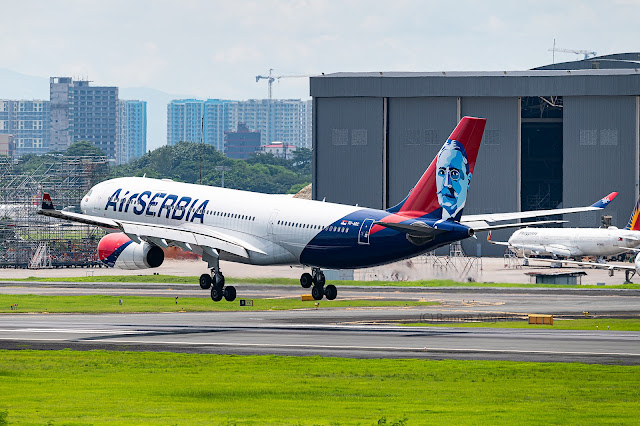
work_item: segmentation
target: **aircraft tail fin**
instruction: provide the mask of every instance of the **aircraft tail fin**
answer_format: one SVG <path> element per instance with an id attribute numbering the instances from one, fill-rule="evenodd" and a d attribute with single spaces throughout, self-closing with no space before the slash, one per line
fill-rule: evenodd
<path id="1" fill-rule="evenodd" d="M 466 200 L 468 190 L 487 119 L 464 116 L 416 185 L 402 202 L 387 210 L 392 213 L 409 214 L 416 217 L 428 216 L 440 219 L 460 219 Z"/>
<path id="2" fill-rule="evenodd" d="M 41 208 L 43 210 L 54 210 L 54 208 L 52 200 L 50 194 L 45 192 L 42 197 L 42 201 Z"/>
<path id="3" fill-rule="evenodd" d="M 639 198 L 631 214 L 628 224 L 626 225 L 624 229 L 629 230 L 640 231 L 640 220 L 638 220 L 640 215 L 640 200 Z"/>

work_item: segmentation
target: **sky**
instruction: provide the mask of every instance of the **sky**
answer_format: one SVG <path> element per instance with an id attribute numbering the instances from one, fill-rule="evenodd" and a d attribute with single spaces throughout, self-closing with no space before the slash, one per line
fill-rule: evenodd
<path id="1" fill-rule="evenodd" d="M 275 76 L 302 75 L 355 71 L 452 71 L 521 70 L 551 63 L 554 38 L 557 47 L 593 51 L 600 55 L 640 50 L 640 0 L 596 1 L 507 1 L 313 0 L 232 1 L 200 0 L 83 0 L 31 1 L 0 0 L 0 8 L 4 18 L 0 30 L 0 68 L 38 77 L 69 76 L 90 79 L 92 84 L 125 88 L 143 87 L 197 98 L 250 99 L 267 97 L 267 81 L 256 82 L 256 75 L 266 75 L 272 67 Z M 308 78 L 283 78 L 273 84 L 274 98 L 309 99 Z M 576 54 L 556 53 L 556 62 L 580 59 Z"/>
<path id="2" fill-rule="evenodd" d="M 267 97 L 267 82 L 256 83 L 255 75 L 265 75 L 272 67 L 275 75 L 304 75 L 348 71 L 396 71 L 521 70 L 551 62 L 553 39 L 558 47 L 591 50 L 603 54 L 640 50 L 640 1 L 455 1 L 298 0 L 266 1 L 133 0 L 73 1 L 0 0 L 0 8 L 5 18 L 0 28 L 0 67 L 35 76 L 69 75 L 87 77 L 98 85 L 114 85 L 122 87 L 148 87 L 171 93 L 182 93 L 200 97 L 243 99 Z M 304 98 L 309 96 L 308 78 L 290 78 L 274 83 L 274 98 Z M 558 60 L 579 59 L 577 55 L 556 53 Z"/>

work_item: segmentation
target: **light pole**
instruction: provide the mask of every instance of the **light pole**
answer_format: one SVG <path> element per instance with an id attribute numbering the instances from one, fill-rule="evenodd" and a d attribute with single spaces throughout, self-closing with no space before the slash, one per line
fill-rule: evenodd
<path id="1" fill-rule="evenodd" d="M 224 175 L 225 171 L 227 171 L 231 170 L 231 167 L 227 166 L 215 166 L 215 170 L 220 171 L 222 172 L 221 185 L 222 188 L 224 188 Z"/>

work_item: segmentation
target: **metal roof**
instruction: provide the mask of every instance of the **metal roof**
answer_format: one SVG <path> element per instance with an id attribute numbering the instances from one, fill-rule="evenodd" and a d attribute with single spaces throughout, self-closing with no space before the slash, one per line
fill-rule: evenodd
<path id="1" fill-rule="evenodd" d="M 310 77 L 310 96 L 319 97 L 405 97 L 438 96 L 573 96 L 600 95 L 607 96 L 624 95 L 640 95 L 640 70 L 636 68 L 618 69 L 543 70 L 509 71 L 488 71 L 394 72 L 335 73 Z"/>

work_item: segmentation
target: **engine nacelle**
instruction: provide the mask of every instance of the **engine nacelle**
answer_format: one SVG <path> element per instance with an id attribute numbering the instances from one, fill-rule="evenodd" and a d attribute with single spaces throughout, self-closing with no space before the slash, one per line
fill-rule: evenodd
<path id="1" fill-rule="evenodd" d="M 164 262 L 164 252 L 160 247 L 144 242 L 140 244 L 134 242 L 123 233 L 111 233 L 103 237 L 98 244 L 98 256 L 102 262 L 111 267 L 134 270 L 159 267 Z"/>

